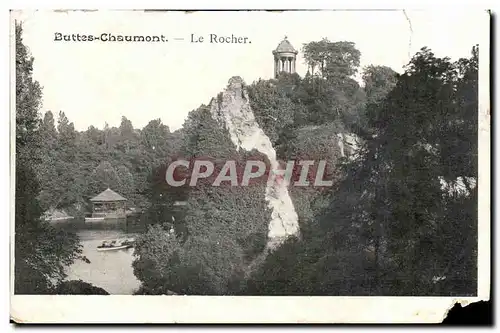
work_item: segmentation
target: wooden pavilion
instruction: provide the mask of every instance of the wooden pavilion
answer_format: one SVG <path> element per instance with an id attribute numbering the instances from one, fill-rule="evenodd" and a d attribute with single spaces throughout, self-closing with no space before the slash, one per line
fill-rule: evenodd
<path id="1" fill-rule="evenodd" d="M 117 219 L 126 218 L 126 203 L 127 199 L 115 192 L 108 187 L 106 190 L 89 200 L 93 203 L 92 212 L 92 218 Z"/>

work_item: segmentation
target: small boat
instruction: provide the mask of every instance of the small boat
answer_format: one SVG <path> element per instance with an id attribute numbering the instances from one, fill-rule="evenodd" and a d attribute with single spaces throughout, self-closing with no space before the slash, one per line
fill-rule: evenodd
<path id="1" fill-rule="evenodd" d="M 112 246 L 106 247 L 108 246 L 102 246 L 102 245 L 97 247 L 97 251 L 111 251 L 116 250 L 127 249 L 131 247 L 132 247 L 132 245 L 128 245 Z"/>
<path id="2" fill-rule="evenodd" d="M 108 251 L 126 249 L 133 247 L 134 243 L 134 239 L 124 239 L 122 240 L 118 240 L 104 241 L 101 245 L 97 247 L 97 251 Z"/>
<path id="3" fill-rule="evenodd" d="M 103 221 L 106 219 L 103 217 L 85 217 L 85 222 L 98 222 Z"/>
<path id="4" fill-rule="evenodd" d="M 65 221 L 74 219 L 74 217 L 72 216 L 69 216 L 65 217 L 49 217 L 45 218 L 45 221 L 51 222 L 58 221 Z"/>

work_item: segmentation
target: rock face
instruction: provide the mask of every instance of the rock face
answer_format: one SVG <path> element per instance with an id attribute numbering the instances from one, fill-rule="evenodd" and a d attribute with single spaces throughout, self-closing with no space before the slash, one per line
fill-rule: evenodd
<path id="1" fill-rule="evenodd" d="M 227 88 L 216 98 L 210 103 L 210 111 L 212 115 L 220 124 L 228 129 L 232 141 L 235 145 L 237 150 L 242 149 L 250 151 L 254 149 L 267 156 L 271 165 L 271 172 L 280 168 L 279 164 L 276 157 L 276 152 L 269 138 L 259 126 L 255 118 L 249 103 L 249 98 L 246 90 L 244 81 L 239 77 L 234 77 L 229 80 Z M 280 182 L 268 182 L 266 187 L 265 198 L 272 212 L 272 216 L 269 226 L 268 237 L 269 239 L 268 246 L 274 248 L 280 245 L 288 236 L 299 236 L 299 230 L 298 217 L 288 191 L 288 184 L 284 181 Z"/>

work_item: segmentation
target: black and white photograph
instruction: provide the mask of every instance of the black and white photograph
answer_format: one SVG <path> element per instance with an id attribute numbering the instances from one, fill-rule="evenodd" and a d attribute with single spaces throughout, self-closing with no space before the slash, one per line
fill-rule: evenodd
<path id="1" fill-rule="evenodd" d="M 459 299 L 468 303 L 489 299 L 490 285 L 490 12 L 483 10 L 375 10 L 244 11 L 68 10 L 11 10 L 11 127 L 11 319 L 30 322 L 145 322 L 352 323 L 367 322 L 400 323 L 441 322 L 447 312 Z"/>

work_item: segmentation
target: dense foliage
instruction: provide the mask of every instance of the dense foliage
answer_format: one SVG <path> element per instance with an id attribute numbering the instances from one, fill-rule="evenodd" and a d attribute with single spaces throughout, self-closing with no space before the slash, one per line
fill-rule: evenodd
<path id="1" fill-rule="evenodd" d="M 56 289 L 55 288 L 55 293 L 59 295 L 109 295 L 109 293 L 103 289 L 81 280 L 71 280 L 69 281 L 64 281 L 58 285 Z"/>
<path id="2" fill-rule="evenodd" d="M 375 77 L 392 77 L 385 68 L 377 75 L 373 75 L 373 68 L 369 69 L 370 79 L 367 83 L 367 96 L 372 96 L 366 111 L 366 140 L 355 159 L 338 166 L 344 176 L 327 197 L 329 204 L 318 209 L 313 213 L 317 229 L 300 242 L 293 241 L 272 254 L 248 283 L 246 294 L 387 295 L 475 295 L 477 282 L 477 191 L 475 184 L 477 177 L 477 68 L 478 50 L 475 46 L 471 58 L 452 62 L 446 58 L 438 58 L 425 47 L 413 57 L 404 74 L 398 76 L 393 89 L 378 89 Z"/>
<path id="3" fill-rule="evenodd" d="M 165 183 L 165 168 L 160 167 L 154 193 L 157 199 L 154 210 L 165 212 L 160 223 L 150 227 L 147 233 L 141 236 L 138 240 L 135 252 L 137 258 L 134 264 L 135 274 L 143 283 L 142 294 L 167 294 L 169 290 L 184 294 L 232 294 L 239 291 L 251 264 L 264 249 L 267 239 L 267 228 L 270 218 L 270 213 L 264 200 L 265 182 L 248 187 L 235 187 L 224 181 L 220 186 L 211 186 L 214 177 L 199 182 L 197 186 L 176 190 Z M 190 114 L 184 126 L 186 138 L 180 153 L 188 161 L 209 160 L 215 163 L 217 173 L 221 172 L 225 161 L 230 159 L 238 163 L 237 169 L 241 169 L 240 163 L 250 158 L 260 158 L 256 152 L 236 152 L 227 130 L 221 127 L 211 116 L 208 108 L 203 106 Z M 162 210 L 162 206 L 172 207 L 175 200 L 186 200 L 186 205 L 182 217 L 168 209 Z M 168 218 L 172 214 L 174 219 Z"/>
<path id="4" fill-rule="evenodd" d="M 41 88 L 37 81 L 33 80 L 32 73 L 34 60 L 30 55 L 28 50 L 22 42 L 22 29 L 21 25 L 16 25 L 16 132 L 15 189 L 15 255 L 14 290 L 15 294 L 37 294 L 52 293 L 54 287 L 66 277 L 64 268 L 75 260 L 81 258 L 81 248 L 75 235 L 69 234 L 61 230 L 57 230 L 41 219 L 42 212 L 38 199 L 40 189 L 37 174 L 40 165 L 45 157 L 40 146 L 41 138 L 39 111 L 42 94 Z"/>
<path id="5" fill-rule="evenodd" d="M 41 88 L 32 78 L 32 59 L 20 39 L 21 28 L 17 27 L 16 60 L 16 293 L 54 292 L 54 285 L 65 277 L 63 269 L 81 254 L 76 237 L 53 229 L 39 218 L 44 210 L 61 207 L 74 216 L 88 212 L 88 199 L 109 187 L 128 198 L 131 205 L 141 208 L 149 225 L 146 232 L 138 237 L 135 252 L 134 273 L 142 283 L 139 294 L 165 294 L 338 295 L 473 295 L 477 282 L 477 96 L 478 48 L 474 47 L 470 58 L 453 62 L 446 58 L 438 58 L 426 47 L 416 54 L 400 76 L 386 66 L 359 67 L 361 54 L 351 42 L 322 40 L 304 45 L 303 54 L 308 67 L 307 76 L 282 73 L 277 79 L 259 80 L 246 87 L 255 119 L 274 145 L 279 160 L 327 160 L 326 178 L 335 180 L 333 188 L 290 187 L 289 191 L 299 218 L 301 237 L 290 239 L 269 255 L 266 246 L 271 213 L 265 198 L 265 182 L 256 182 L 248 187 L 233 187 L 227 182 L 214 187 L 209 177 L 194 186 L 171 187 L 165 180 L 167 166 L 176 159 L 213 161 L 220 172 L 226 160 L 234 160 L 239 171 L 249 158 L 269 162 L 261 153 L 236 149 L 225 126 L 211 116 L 210 107 L 203 105 L 189 114 L 182 129 L 173 133 L 159 120 L 153 120 L 142 129 L 136 129 L 124 116 L 119 127 L 78 131 L 61 110 L 56 124 L 51 111 L 39 118 Z M 59 292 L 92 292 L 92 287 L 72 281 L 59 285 Z M 356 146 L 344 145 L 346 137 L 356 137 Z M 352 77 L 361 73 L 361 84 Z"/>
<path id="6" fill-rule="evenodd" d="M 116 128 L 105 126 L 102 131 L 92 126 L 85 131 L 81 132 L 76 131 L 63 112 L 59 113 L 57 128 L 54 123 L 54 116 L 49 110 L 45 115 L 40 127 L 40 134 L 43 138 L 41 147 L 43 159 L 37 169 L 42 189 L 40 199 L 43 209 L 66 208 L 71 214 L 81 215 L 88 211 L 88 200 L 109 187 L 127 198 L 131 206 L 146 208 L 148 204 L 147 193 L 149 189 L 149 178 L 154 166 L 164 162 L 165 158 L 172 154 L 180 136 L 170 132 L 168 127 L 162 124 L 160 120 L 153 120 L 141 130 L 134 129 L 130 121 L 123 116 L 120 127 Z"/>

